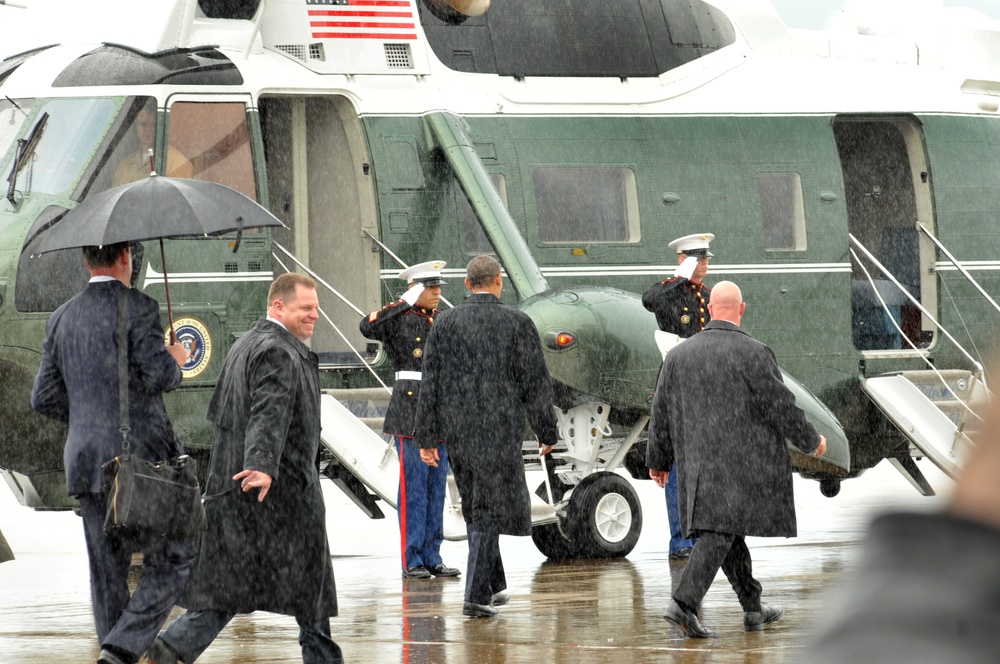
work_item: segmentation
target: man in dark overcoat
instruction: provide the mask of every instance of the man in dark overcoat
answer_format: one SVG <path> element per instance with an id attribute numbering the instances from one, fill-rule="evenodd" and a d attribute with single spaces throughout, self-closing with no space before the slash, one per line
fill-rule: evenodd
<path id="1" fill-rule="evenodd" d="M 461 498 L 469 540 L 469 553 L 463 615 L 489 618 L 498 614 L 495 605 L 507 602 L 505 577 L 498 542 L 499 534 L 525 536 L 531 533 L 530 496 L 525 482 L 522 452 L 525 416 L 536 434 L 544 455 L 559 438 L 553 406 L 553 388 L 543 357 L 538 333 L 529 316 L 500 302 L 503 285 L 499 262 L 485 254 L 471 260 L 467 268 L 466 287 L 474 293 L 463 304 L 442 314 L 434 324 L 426 349 L 415 437 L 426 463 L 438 464 L 437 446 L 444 441 Z"/>
<path id="2" fill-rule="evenodd" d="M 294 616 L 299 626 L 303 660 L 306 664 L 343 662 L 341 650 L 331 637 L 329 618 L 337 615 L 337 600 L 326 529 L 325 505 L 319 481 L 320 391 L 317 356 L 303 343 L 312 336 L 319 308 L 314 281 L 301 275 L 285 274 L 274 281 L 268 295 L 268 316 L 235 342 L 228 355 L 209 406 L 208 417 L 216 425 L 205 493 L 208 529 L 202 538 L 201 549 L 181 604 L 189 609 L 159 637 L 151 650 L 151 662 L 194 662 L 235 614 L 262 610 Z"/>
<path id="3" fill-rule="evenodd" d="M 79 500 L 90 567 L 91 597 L 98 639 L 102 647 L 99 662 L 110 664 L 133 664 L 150 645 L 186 583 L 197 548 L 197 539 L 138 541 L 115 532 L 103 533 L 106 510 L 102 465 L 121 453 L 117 315 L 119 298 L 125 298 L 126 328 L 130 452 L 147 461 L 164 460 L 184 453 L 166 413 L 162 393 L 179 387 L 182 379 L 181 367 L 189 355 L 180 343 L 165 347 L 158 302 L 130 286 L 133 266 L 128 242 L 83 248 L 84 261 L 92 276 L 86 288 L 55 311 L 47 322 L 40 369 L 35 379 L 31 397 L 32 407 L 39 413 L 70 425 L 63 455 L 68 493 Z M 143 574 L 131 597 L 127 583 L 132 554 L 137 547 L 143 553 Z"/>
<path id="4" fill-rule="evenodd" d="M 682 527 L 686 536 L 698 536 L 665 618 L 679 626 L 689 637 L 708 637 L 711 633 L 700 625 L 696 613 L 720 567 L 727 576 L 744 610 L 744 628 L 753 632 L 783 616 L 783 609 L 761 604 L 761 587 L 752 574 L 752 561 L 744 536 L 793 537 L 796 531 L 792 477 L 786 438 L 799 449 L 818 457 L 825 453 L 826 443 L 796 404 L 794 396 L 784 384 L 772 350 L 738 328 L 745 308 L 738 286 L 725 280 L 714 287 L 710 305 L 712 320 L 705 329 L 667 354 L 659 379 L 651 416 L 647 460 L 651 478 L 662 486 L 676 457 Z M 705 401 L 721 405 L 705 415 Z"/>
<path id="5" fill-rule="evenodd" d="M 672 277 L 652 285 L 642 294 L 642 302 L 645 308 L 654 313 L 660 331 L 675 335 L 681 339 L 686 339 L 701 331 L 711 319 L 708 307 L 712 290 L 704 284 L 712 254 L 708 249 L 715 236 L 710 233 L 697 233 L 675 239 L 667 245 L 676 252 L 677 266 Z M 670 531 L 669 560 L 686 560 L 692 552 L 694 541 L 683 536 L 680 523 L 676 474 L 676 468 L 672 468 L 664 490 Z"/>
<path id="6" fill-rule="evenodd" d="M 440 460 L 436 467 L 429 466 L 422 461 L 419 450 L 413 443 L 413 433 L 422 375 L 423 354 L 434 320 L 441 312 L 436 308 L 441 298 L 442 270 L 447 263 L 435 260 L 412 265 L 399 273 L 399 278 L 407 281 L 408 289 L 399 300 L 363 317 L 359 324 L 359 330 L 365 337 L 381 341 L 395 369 L 395 382 L 383 425 L 383 433 L 393 436 L 399 457 L 400 473 L 397 495 L 397 510 L 401 535 L 402 575 L 408 579 L 428 579 L 432 577 L 452 577 L 460 575 L 460 570 L 444 565 L 440 552 L 443 536 L 443 514 L 448 470 L 447 453 L 443 445 L 438 448 Z"/>

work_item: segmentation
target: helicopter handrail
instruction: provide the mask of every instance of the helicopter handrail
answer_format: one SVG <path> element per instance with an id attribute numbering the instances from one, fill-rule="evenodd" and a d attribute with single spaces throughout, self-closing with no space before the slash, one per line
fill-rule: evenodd
<path id="1" fill-rule="evenodd" d="M 859 240 L 849 233 L 849 238 L 901 292 L 931 320 L 936 326 L 974 366 L 973 378 L 977 381 L 984 373 L 984 369 L 981 363 L 969 354 L 964 348 L 907 289 L 903 287 L 890 271 L 881 264 Z M 900 334 L 914 350 L 919 350 L 913 342 L 903 331 L 892 315 L 887 305 L 875 285 L 873 278 L 854 250 L 850 249 L 852 255 L 864 273 L 882 307 L 889 316 L 889 319 Z M 921 354 L 921 359 L 937 376 L 947 391 L 952 394 L 965 410 L 981 421 L 983 419 L 968 404 L 965 399 L 954 392 L 936 366 L 925 356 Z M 990 391 L 984 381 L 984 387 L 989 397 Z"/>
<path id="2" fill-rule="evenodd" d="M 917 226 L 937 247 L 949 260 L 956 268 L 986 299 L 999 313 L 1000 311 L 1000 306 L 981 286 L 975 279 L 932 233 L 923 224 L 918 222 Z"/>
<path id="3" fill-rule="evenodd" d="M 375 244 L 384 251 L 404 269 L 408 268 L 409 266 L 371 233 L 371 232 L 366 229 L 362 229 L 362 233 L 368 237 Z M 440 300 L 450 308 L 454 308 L 454 305 L 441 295 Z"/>

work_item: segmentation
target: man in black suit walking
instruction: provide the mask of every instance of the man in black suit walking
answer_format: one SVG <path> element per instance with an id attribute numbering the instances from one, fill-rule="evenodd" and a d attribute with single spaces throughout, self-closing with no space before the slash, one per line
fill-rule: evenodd
<path id="1" fill-rule="evenodd" d="M 704 638 L 712 634 L 699 623 L 697 611 L 720 567 L 726 575 L 743 606 L 745 631 L 756 631 L 782 617 L 783 609 L 761 604 L 761 585 L 753 578 L 751 557 L 744 536 L 791 537 L 796 535 L 793 488 L 786 438 L 800 450 L 818 457 L 825 453 L 826 443 L 796 404 L 794 396 L 784 384 L 772 350 L 738 328 L 746 307 L 736 284 L 725 281 L 715 285 L 709 305 L 712 320 L 701 331 L 667 354 L 658 383 L 650 421 L 647 461 L 651 478 L 663 487 L 676 457 L 681 521 L 685 535 L 698 537 L 665 618 L 679 626 L 688 637 Z M 724 406 L 705 416 L 705 398 Z"/>
<path id="2" fill-rule="evenodd" d="M 146 460 L 168 459 L 184 453 L 166 413 L 161 393 L 175 389 L 182 380 L 181 368 L 188 358 L 187 350 L 180 344 L 165 346 L 157 301 L 128 286 L 133 269 L 129 243 L 83 248 L 84 261 L 92 276 L 86 288 L 55 311 L 47 323 L 40 369 L 35 380 L 31 398 L 32 406 L 38 413 L 69 424 L 64 460 L 68 494 L 79 499 L 90 566 L 92 603 L 98 638 L 102 649 L 98 662 L 109 664 L 134 664 L 153 641 L 188 578 L 197 547 L 197 538 L 173 541 L 163 540 L 139 541 L 103 532 L 106 508 L 102 485 L 102 465 L 121 453 L 122 435 L 119 431 L 117 309 L 119 297 L 126 298 L 128 355 L 130 451 Z M 136 546 L 143 552 L 142 578 L 130 598 L 127 582 L 128 569 Z"/>
<path id="3" fill-rule="evenodd" d="M 438 445 L 444 441 L 460 494 L 469 538 L 469 553 L 463 614 L 472 617 L 497 616 L 496 606 L 507 602 L 506 583 L 498 542 L 500 534 L 527 536 L 531 533 L 530 495 L 525 483 L 522 450 L 525 416 L 538 437 L 542 455 L 549 452 L 558 439 L 551 381 L 544 362 L 538 333 L 529 316 L 501 303 L 502 279 L 499 262 L 484 254 L 469 261 L 465 285 L 474 294 L 461 305 L 440 315 L 432 328 L 425 351 L 415 433 L 423 460 L 433 466 L 439 462 Z"/>

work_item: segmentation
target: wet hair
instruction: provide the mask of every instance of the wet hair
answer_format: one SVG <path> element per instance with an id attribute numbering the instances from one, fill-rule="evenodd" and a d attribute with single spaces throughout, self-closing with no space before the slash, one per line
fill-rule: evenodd
<path id="1" fill-rule="evenodd" d="M 287 273 L 278 277 L 272 284 L 269 289 L 267 301 L 268 307 L 276 300 L 286 303 L 295 297 L 297 286 L 302 286 L 309 289 L 316 289 L 316 282 L 311 278 L 307 276 L 295 273 Z"/>
<path id="2" fill-rule="evenodd" d="M 87 265 L 92 269 L 112 267 L 121 255 L 122 251 L 129 248 L 130 242 L 117 243 L 100 246 L 86 246 L 82 248 L 83 257 Z"/>
<path id="3" fill-rule="evenodd" d="M 473 258 L 469 263 L 467 267 L 467 278 L 471 287 L 474 288 L 487 286 L 492 283 L 501 272 L 501 267 L 498 261 L 490 255 L 480 255 Z"/>

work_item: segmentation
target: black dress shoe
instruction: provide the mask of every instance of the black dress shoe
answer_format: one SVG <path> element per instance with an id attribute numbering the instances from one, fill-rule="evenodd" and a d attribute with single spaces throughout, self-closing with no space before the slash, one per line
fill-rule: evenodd
<path id="1" fill-rule="evenodd" d="M 139 658 L 134 656 L 128 657 L 115 652 L 108 648 L 102 648 L 96 664 L 135 664 Z"/>
<path id="2" fill-rule="evenodd" d="M 673 601 L 668 608 L 664 618 L 680 627 L 688 638 L 708 638 L 713 634 L 701 625 L 695 613 L 686 610 L 679 605 L 677 601 Z"/>
<path id="3" fill-rule="evenodd" d="M 415 565 L 403 571 L 402 575 L 404 579 L 430 579 L 432 575 L 430 571 L 423 565 Z"/>
<path id="4" fill-rule="evenodd" d="M 510 595 L 505 592 L 501 591 L 494 594 L 491 598 L 490 605 L 495 607 L 500 606 L 506 605 L 510 600 Z"/>
<path id="5" fill-rule="evenodd" d="M 445 566 L 443 563 L 439 563 L 428 568 L 430 573 L 434 576 L 439 577 L 458 577 L 461 573 L 460 569 Z"/>
<path id="6" fill-rule="evenodd" d="M 463 607 L 463 615 L 471 617 L 491 618 L 496 616 L 499 614 L 498 610 L 491 606 L 465 601 Z"/>
<path id="7" fill-rule="evenodd" d="M 158 635 L 154 642 L 146 653 L 147 664 L 177 664 L 180 656 Z"/>
<path id="8" fill-rule="evenodd" d="M 781 607 L 762 604 L 760 612 L 745 612 L 744 617 L 744 627 L 746 632 L 755 631 L 762 631 L 764 625 L 775 622 L 783 617 L 784 611 Z"/>
<path id="9" fill-rule="evenodd" d="M 669 554 L 669 560 L 685 560 L 689 559 L 692 552 L 692 547 L 687 547 L 674 552 Z"/>

